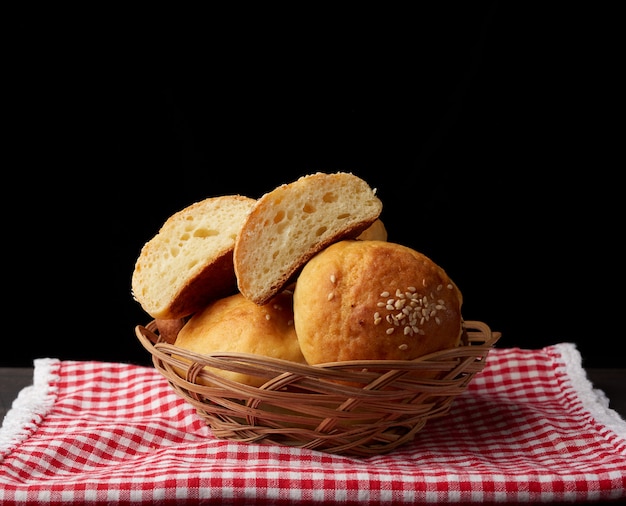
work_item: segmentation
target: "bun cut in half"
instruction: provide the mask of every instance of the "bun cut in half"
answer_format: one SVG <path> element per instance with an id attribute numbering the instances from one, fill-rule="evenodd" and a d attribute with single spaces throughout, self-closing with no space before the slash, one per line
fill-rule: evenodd
<path id="1" fill-rule="evenodd" d="M 462 332 L 462 293 L 444 270 L 423 254 L 403 245 L 384 241 L 343 240 L 331 245 L 312 258 L 303 268 L 296 282 L 294 294 L 294 322 L 302 353 L 310 365 L 330 362 L 356 360 L 409 360 L 459 345 Z"/>
<path id="2" fill-rule="evenodd" d="M 382 210 L 382 203 L 373 190 L 364 180 L 350 173 L 337 173 L 329 174 L 320 172 L 302 177 L 291 183 L 282 185 L 259 198 L 243 225 L 235 245 L 233 260 L 240 292 L 255 303 L 264 304 L 293 280 L 303 265 L 314 255 L 330 244 L 339 240 L 355 238 L 376 221 Z"/>
<path id="3" fill-rule="evenodd" d="M 235 241 L 243 222 L 256 200 L 242 195 L 225 195 L 206 199 L 195 203 L 170 216 L 155 236 L 144 245 L 135 264 L 131 282 L 133 296 L 147 313 L 156 319 L 173 320 L 188 316 L 204 307 L 209 301 L 236 292 L 236 280 L 233 264 L 233 253 Z"/>

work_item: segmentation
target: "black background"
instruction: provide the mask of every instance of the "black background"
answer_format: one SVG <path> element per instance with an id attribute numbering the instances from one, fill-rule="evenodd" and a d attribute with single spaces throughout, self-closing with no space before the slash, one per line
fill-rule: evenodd
<path id="1" fill-rule="evenodd" d="M 39 357 L 149 364 L 149 356 L 134 336 L 134 326 L 150 320 L 130 295 L 130 279 L 140 248 L 172 213 L 207 196 L 234 193 L 257 197 L 279 185 L 315 171 L 352 171 L 376 188 L 384 204 L 383 218 L 391 239 L 424 252 L 446 269 L 464 293 L 464 318 L 482 320 L 504 335 L 497 346 L 534 348 L 575 341 L 587 367 L 621 367 L 623 259 L 623 211 L 620 173 L 623 165 L 622 59 L 611 23 L 618 16 L 603 4 L 537 3 L 466 2 L 426 9 L 372 8 L 344 12 L 312 6 L 296 11 L 184 12 L 89 14 L 72 20 L 23 17 L 14 20 L 3 73 L 5 116 L 8 126 L 4 166 L 5 350 L 0 359 L 1 366 L 30 366 Z"/>

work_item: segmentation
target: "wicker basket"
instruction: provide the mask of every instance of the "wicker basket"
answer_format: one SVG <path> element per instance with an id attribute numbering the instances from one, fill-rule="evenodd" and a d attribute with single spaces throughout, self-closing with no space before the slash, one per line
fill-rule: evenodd
<path id="1" fill-rule="evenodd" d="M 429 419 L 446 415 L 456 397 L 464 391 L 474 376 L 484 368 L 488 353 L 500 337 L 500 332 L 494 332 L 484 323 L 477 321 L 465 321 L 461 346 L 431 354 L 414 360 L 355 361 L 337 362 L 313 366 L 243 353 L 220 353 L 203 355 L 178 348 L 161 340 L 153 320 L 146 326 L 136 326 L 136 334 L 142 344 L 152 355 L 154 366 L 169 382 L 176 392 L 197 409 L 198 414 L 205 419 L 215 437 L 250 442 L 266 442 L 312 449 L 343 455 L 366 456 L 385 453 L 411 440 Z M 266 377 L 266 383 L 257 388 L 227 379 L 204 366 Z"/>

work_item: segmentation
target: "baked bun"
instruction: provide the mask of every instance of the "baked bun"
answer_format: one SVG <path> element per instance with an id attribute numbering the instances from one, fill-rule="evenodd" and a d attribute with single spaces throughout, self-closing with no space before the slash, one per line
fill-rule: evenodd
<path id="1" fill-rule="evenodd" d="M 361 240 L 378 240 L 387 241 L 388 237 L 387 231 L 381 219 L 377 219 L 373 224 L 362 232 L 356 239 Z"/>
<path id="2" fill-rule="evenodd" d="M 311 257 L 332 243 L 342 239 L 355 238 L 375 222 L 382 210 L 382 203 L 373 190 L 364 180 L 350 173 L 340 173 L 329 174 L 320 172 L 302 177 L 291 183 L 282 185 L 260 197 L 243 224 L 235 245 L 233 259 L 239 290 L 243 295 L 258 304 L 264 304 L 293 280 L 300 269 Z"/>
<path id="3" fill-rule="evenodd" d="M 354 360 L 409 360 L 440 350 L 458 346 L 462 331 L 462 294 L 443 269 L 426 256 L 406 246 L 391 242 L 377 241 L 344 240 L 331 245 L 312 258 L 303 268 L 296 282 L 294 294 L 294 322 L 302 353 L 309 364 Z"/>
<path id="4" fill-rule="evenodd" d="M 180 330 L 174 344 L 178 347 L 201 354 L 209 354 L 219 352 L 233 352 L 246 353 L 305 363 L 296 335 L 293 320 L 293 296 L 291 292 L 285 291 L 278 294 L 266 305 L 257 305 L 239 293 L 212 302 L 201 311 L 193 315 Z M 218 375 L 238 382 L 257 387 L 266 382 L 268 378 L 237 373 L 220 369 L 211 369 Z"/>
<path id="5" fill-rule="evenodd" d="M 177 319 L 155 319 L 155 323 L 161 340 L 166 342 L 170 344 L 174 343 L 179 332 L 186 322 L 186 318 L 181 318 Z"/>
<path id="6" fill-rule="evenodd" d="M 169 217 L 155 236 L 144 245 L 136 262 L 131 281 L 132 294 L 146 312 L 156 319 L 173 320 L 188 316 L 204 307 L 210 300 L 237 292 L 237 287 L 233 264 L 233 251 L 236 237 L 244 220 L 257 200 L 239 195 L 228 195 L 208 198 L 187 207 Z"/>

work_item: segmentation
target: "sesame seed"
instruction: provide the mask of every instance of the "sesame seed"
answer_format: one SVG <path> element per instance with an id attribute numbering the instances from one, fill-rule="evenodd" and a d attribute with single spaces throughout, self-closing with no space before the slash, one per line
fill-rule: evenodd
<path id="1" fill-rule="evenodd" d="M 335 274 L 331 274 L 330 277 L 330 279 L 331 283 L 335 284 L 336 280 L 336 278 Z"/>
<path id="2" fill-rule="evenodd" d="M 377 302 L 377 307 L 382 311 L 376 311 L 373 320 L 376 326 L 384 319 L 390 327 L 386 330 L 387 334 L 391 334 L 395 327 L 402 327 L 405 336 L 426 335 L 423 326 L 432 319 L 441 326 L 441 317 L 437 316 L 437 312 L 446 310 L 445 300 L 441 299 L 436 299 L 435 294 L 443 289 L 443 285 L 438 285 L 435 290 L 427 295 L 418 293 L 414 286 L 409 286 L 404 289 L 385 290 L 380 293 L 381 300 Z M 390 297 L 389 293 L 395 293 L 394 297 Z M 425 278 L 422 284 L 426 284 Z M 388 313 L 384 314 L 383 309 Z"/>
<path id="3" fill-rule="evenodd" d="M 272 319 L 271 318 L 270 314 L 268 313 L 265 314 L 265 319 L 268 320 Z"/>
<path id="4" fill-rule="evenodd" d="M 334 292 L 330 292 L 329 294 L 328 292 L 327 299 L 328 301 L 332 300 L 334 297 Z"/>
<path id="5" fill-rule="evenodd" d="M 402 344 L 398 346 L 399 349 L 403 351 L 408 349 L 408 345 L 406 344 Z"/>

